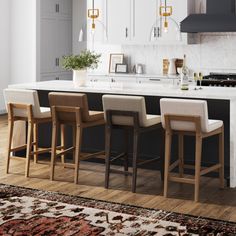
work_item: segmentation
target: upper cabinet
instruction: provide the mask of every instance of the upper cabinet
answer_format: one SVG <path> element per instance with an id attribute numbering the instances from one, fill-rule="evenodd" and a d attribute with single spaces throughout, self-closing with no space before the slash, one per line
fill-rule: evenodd
<path id="1" fill-rule="evenodd" d="M 164 5 L 165 0 L 107 0 L 106 3 L 107 18 L 106 22 L 108 35 L 108 42 L 118 44 L 182 44 L 195 43 L 195 38 L 188 34 L 180 33 L 179 28 L 181 21 L 190 14 L 195 12 L 195 0 L 167 0 L 167 5 L 172 7 L 173 12 L 171 16 L 167 17 L 168 25 L 168 30 L 164 31 L 163 29 L 164 21 L 163 17 L 159 17 L 159 7 Z"/>
<path id="2" fill-rule="evenodd" d="M 106 0 L 107 22 L 106 20 L 107 26 L 108 41 L 111 43 L 115 43 L 120 44 L 127 43 L 132 40 L 133 29 L 131 26 L 131 20 L 132 16 L 131 13 L 132 0 Z"/>
<path id="3" fill-rule="evenodd" d="M 61 16 L 59 17 L 66 17 L 71 18 L 72 16 L 72 1 L 70 0 L 40 0 L 41 8 L 41 17 L 45 18 L 49 17 L 49 18 Z"/>
<path id="4" fill-rule="evenodd" d="M 133 41 L 137 43 L 146 43 L 150 41 L 150 36 L 153 25 L 156 21 L 157 17 L 157 11 L 158 1 L 156 0 L 135 0 L 134 2 L 133 0 L 133 5 L 132 9 L 133 9 L 132 15 L 133 15 L 132 19 L 133 19 L 132 25 L 133 35 Z M 153 32 L 156 33 L 158 32 Z"/>

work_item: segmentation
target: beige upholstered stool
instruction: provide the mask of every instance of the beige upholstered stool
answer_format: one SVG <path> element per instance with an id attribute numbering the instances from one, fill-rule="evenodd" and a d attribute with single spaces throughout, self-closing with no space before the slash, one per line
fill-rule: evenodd
<path id="1" fill-rule="evenodd" d="M 69 152 L 74 151 L 75 164 L 69 164 L 65 163 L 64 166 L 72 166 L 75 170 L 74 179 L 74 183 L 78 183 L 79 164 L 81 160 L 86 160 L 93 157 L 96 157 L 104 159 L 104 150 L 96 153 L 88 153 L 84 155 L 81 152 L 82 141 L 83 131 L 86 128 L 104 125 L 105 124 L 103 112 L 95 111 L 89 111 L 87 97 L 85 94 L 71 93 L 58 93 L 49 93 L 49 100 L 51 108 L 52 114 L 53 125 L 52 144 L 51 169 L 51 180 L 54 180 L 54 173 L 56 162 L 56 157 L 59 156 L 64 155 Z M 74 142 L 72 147 L 66 149 L 61 152 L 57 153 L 56 151 L 58 128 L 61 125 L 71 125 L 74 130 Z"/>
<path id="2" fill-rule="evenodd" d="M 168 183 L 170 181 L 182 183 L 193 184 L 195 187 L 194 201 L 199 201 L 199 197 L 200 177 L 201 176 L 213 171 L 219 171 L 220 185 L 223 189 L 224 185 L 224 126 L 222 121 L 218 120 L 208 120 L 208 109 L 206 101 L 198 100 L 172 99 L 160 99 L 162 124 L 166 131 L 165 152 L 165 168 L 164 191 L 164 196 L 167 197 Z M 202 143 L 203 139 L 215 135 L 219 135 L 219 163 L 213 166 L 206 168 L 201 168 L 202 148 Z M 194 179 L 184 177 L 184 167 L 191 167 L 184 164 L 184 136 L 186 135 L 195 136 L 196 143 L 195 150 L 195 175 Z M 177 133 L 179 140 L 179 160 L 172 164 L 170 163 L 171 155 L 171 150 L 172 136 Z M 170 171 L 179 165 L 179 177 L 174 177 Z"/>
<path id="3" fill-rule="evenodd" d="M 36 163 L 39 155 L 50 151 L 50 148 L 44 149 L 39 149 L 38 144 L 38 124 L 43 123 L 51 122 L 51 113 L 49 108 L 40 107 L 37 91 L 27 90 L 5 89 L 4 92 L 5 102 L 7 106 L 8 114 L 9 135 L 8 139 L 7 162 L 6 171 L 8 174 L 9 170 L 11 152 L 14 152 L 22 150 L 26 148 L 26 159 L 25 176 L 28 177 L 29 175 L 30 161 L 30 157 L 34 155 L 34 160 Z M 14 124 L 15 121 L 26 121 L 28 124 L 27 144 L 13 148 L 12 145 L 13 134 Z M 33 146 L 33 151 L 31 150 Z"/>
<path id="4" fill-rule="evenodd" d="M 142 164 L 158 160 L 160 158 L 156 158 L 149 160 L 144 160 L 138 163 L 138 156 L 139 138 L 141 133 L 161 128 L 161 117 L 157 115 L 147 115 L 146 112 L 145 100 L 144 97 L 131 96 L 107 95 L 103 95 L 103 106 L 105 114 L 106 124 L 106 164 L 105 187 L 108 188 L 109 186 L 109 178 L 110 172 L 118 173 L 122 173 L 132 175 L 132 192 L 136 192 L 137 165 L 142 165 Z M 127 149 L 125 153 L 113 158 L 111 156 L 111 140 L 112 130 L 116 128 L 120 129 L 133 130 L 133 171 L 128 173 L 128 152 Z M 125 162 L 124 171 L 120 171 L 112 169 L 110 167 L 111 162 L 121 157 L 125 157 Z"/>

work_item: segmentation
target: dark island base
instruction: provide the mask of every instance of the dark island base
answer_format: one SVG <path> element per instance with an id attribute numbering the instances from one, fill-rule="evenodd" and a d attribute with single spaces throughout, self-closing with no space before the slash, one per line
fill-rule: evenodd
<path id="1" fill-rule="evenodd" d="M 208 99 L 209 118 L 223 120 L 225 128 L 225 177 L 228 181 L 229 185 L 230 155 L 230 100 L 218 100 Z M 146 133 L 141 136 L 140 143 L 140 149 L 139 153 L 142 158 L 152 158 L 160 155 L 160 150 L 161 138 L 160 131 L 151 131 L 153 132 Z M 93 128 L 88 128 L 84 133 L 82 148 L 82 151 L 89 152 L 104 150 L 104 127 L 97 127 Z M 211 137 L 203 141 L 203 148 L 202 165 L 208 166 L 218 162 L 218 137 Z M 185 137 L 185 149 L 184 149 L 186 164 L 194 164 L 194 152 L 195 146 L 194 137 Z M 159 102 L 162 97 L 150 96 L 145 96 L 147 113 L 152 114 L 160 114 L 160 106 Z M 50 147 L 51 143 L 51 125 L 42 125 L 39 130 L 40 130 L 39 135 L 40 145 L 44 147 Z M 89 105 L 89 109 L 92 110 L 103 111 L 102 102 L 102 98 L 103 94 L 97 93 L 87 93 Z M 113 147 L 112 149 L 114 153 L 122 152 L 124 144 L 123 131 L 121 130 L 115 130 L 113 137 Z M 49 107 L 48 98 L 48 93 L 51 91 L 38 91 L 41 106 Z M 177 137 L 174 137 L 173 144 L 173 152 L 172 150 L 173 161 L 177 156 L 178 151 L 177 148 Z M 72 138 L 72 133 L 70 128 L 67 128 L 66 135 L 67 145 L 71 144 Z M 160 170 L 160 163 L 147 164 L 144 168 Z M 130 155 L 132 152 L 132 140 L 130 134 Z M 217 172 L 216 174 L 210 176 L 218 176 Z M 119 161 L 117 164 L 121 164 Z M 94 161 L 99 161 L 95 159 Z"/>

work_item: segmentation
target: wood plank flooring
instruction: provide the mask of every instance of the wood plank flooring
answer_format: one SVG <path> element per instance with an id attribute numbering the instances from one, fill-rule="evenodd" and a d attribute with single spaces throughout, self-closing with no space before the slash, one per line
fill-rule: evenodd
<path id="1" fill-rule="evenodd" d="M 6 116 L 0 116 L 0 183 L 58 192 L 85 197 L 115 202 L 135 205 L 144 207 L 160 209 L 199 216 L 209 217 L 223 220 L 236 221 L 236 189 L 226 189 L 222 190 L 218 189 L 219 183 L 218 179 L 205 178 L 201 178 L 200 198 L 200 203 L 193 203 L 193 186 L 188 185 L 171 183 L 169 190 L 169 198 L 163 198 L 163 186 L 161 181 L 159 172 L 141 169 L 138 170 L 137 189 L 137 193 L 131 193 L 131 177 L 126 177 L 122 175 L 115 174 L 111 174 L 110 189 L 104 189 L 104 165 L 85 162 L 82 163 L 79 174 L 79 185 L 73 184 L 73 169 L 60 167 L 56 167 L 55 178 L 56 180 L 52 182 L 49 179 L 49 169 L 48 165 L 42 164 L 35 164 L 31 161 L 30 178 L 26 179 L 24 176 L 24 160 L 12 159 L 10 165 L 10 174 L 5 175 L 5 157 L 7 137 L 7 120 Z"/>

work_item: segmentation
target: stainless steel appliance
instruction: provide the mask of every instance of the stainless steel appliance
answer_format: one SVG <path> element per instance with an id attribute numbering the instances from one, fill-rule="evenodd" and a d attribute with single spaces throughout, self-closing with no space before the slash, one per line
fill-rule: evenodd
<path id="1" fill-rule="evenodd" d="M 208 75 L 203 77 L 202 84 L 202 86 L 206 86 L 223 87 L 236 87 L 236 74 L 230 73 L 226 74 L 216 73 L 211 73 Z"/>

